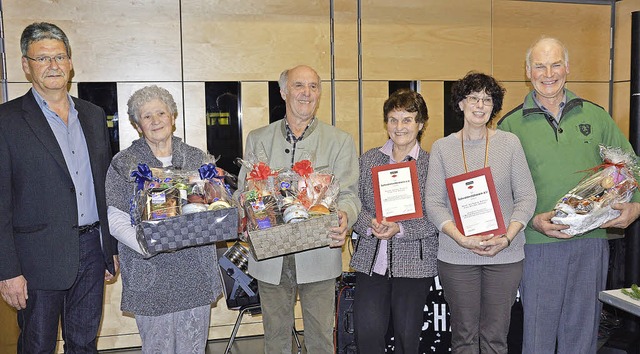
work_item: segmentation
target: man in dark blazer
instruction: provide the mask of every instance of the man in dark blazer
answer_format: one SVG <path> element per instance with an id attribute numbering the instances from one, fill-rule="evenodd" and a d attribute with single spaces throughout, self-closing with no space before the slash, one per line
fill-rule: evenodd
<path id="1" fill-rule="evenodd" d="M 111 156 L 105 112 L 91 103 L 69 96 L 67 87 L 73 67 L 68 39 L 59 27 L 46 23 L 35 23 L 26 27 L 21 36 L 22 67 L 33 88 L 23 96 L 0 105 L 0 294 L 9 305 L 16 308 L 19 327 L 18 353 L 54 353 L 56 345 L 59 321 L 61 321 L 65 353 L 97 353 L 96 340 L 102 312 L 104 281 L 113 279 L 117 273 L 116 241 L 110 236 L 107 219 L 104 183 Z"/>

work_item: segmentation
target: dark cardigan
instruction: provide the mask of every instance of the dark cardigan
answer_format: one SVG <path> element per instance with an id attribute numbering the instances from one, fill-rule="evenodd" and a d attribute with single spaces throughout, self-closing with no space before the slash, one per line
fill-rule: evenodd
<path id="1" fill-rule="evenodd" d="M 387 263 L 390 269 L 389 276 L 394 277 L 417 278 L 432 277 L 437 274 L 437 262 L 438 230 L 433 224 L 429 222 L 423 207 L 423 218 L 399 222 L 403 225 L 404 236 L 391 238 L 387 244 Z M 359 236 L 350 266 L 360 272 L 371 275 L 379 247 L 379 239 L 372 235 L 367 235 L 367 230 L 370 226 L 372 218 L 375 218 L 375 208 L 373 194 L 373 186 L 371 168 L 377 166 L 389 164 L 389 156 L 381 152 L 379 147 L 368 151 L 360 157 L 359 195 L 362 205 L 362 210 L 354 226 L 354 230 Z M 421 199 L 424 195 L 429 157 L 427 152 L 420 149 L 416 162 Z"/>

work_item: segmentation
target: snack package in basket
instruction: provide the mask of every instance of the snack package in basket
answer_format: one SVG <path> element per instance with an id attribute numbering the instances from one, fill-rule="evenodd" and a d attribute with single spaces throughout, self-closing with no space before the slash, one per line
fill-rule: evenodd
<path id="1" fill-rule="evenodd" d="M 338 219 L 335 207 L 339 191 L 339 184 L 331 173 L 315 170 L 312 166 L 311 157 L 303 159 L 295 163 L 291 169 L 273 170 L 264 162 L 255 157 L 241 161 L 248 171 L 244 190 L 240 195 L 240 202 L 244 210 L 251 251 L 254 257 L 259 260 L 329 245 L 331 241 L 328 237 L 329 227 L 338 226 Z"/>
<path id="2" fill-rule="evenodd" d="M 137 229 L 137 238 L 145 257 L 148 258 L 158 253 L 174 251 L 187 247 L 197 246 L 237 238 L 238 222 L 238 209 L 236 203 L 231 197 L 230 187 L 224 184 L 224 177 L 214 164 L 204 164 L 196 171 L 150 168 L 144 164 L 139 164 L 137 170 L 130 175 L 135 178 L 137 184 L 135 193 L 131 201 L 130 212 L 132 223 Z"/>
<path id="3" fill-rule="evenodd" d="M 629 202 L 637 186 L 636 176 L 640 168 L 636 155 L 623 151 L 619 148 L 600 146 L 600 154 L 603 160 L 602 164 L 589 170 L 593 173 L 587 177 L 560 199 L 554 208 L 555 214 L 551 221 L 556 224 L 570 225 L 570 228 L 561 231 L 570 235 L 579 235 L 599 227 L 606 222 L 620 216 L 620 211 L 611 208 L 611 204 Z"/>

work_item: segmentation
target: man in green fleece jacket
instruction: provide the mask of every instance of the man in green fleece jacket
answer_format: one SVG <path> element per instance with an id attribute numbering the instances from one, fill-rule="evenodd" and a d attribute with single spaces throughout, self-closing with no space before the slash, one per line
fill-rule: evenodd
<path id="1" fill-rule="evenodd" d="M 521 290 L 524 311 L 523 354 L 557 353 L 596 353 L 598 330 L 601 308 L 597 293 L 605 288 L 608 266 L 609 250 L 605 228 L 625 228 L 640 215 L 640 201 L 637 192 L 632 202 L 616 204 L 612 207 L 621 211 L 620 216 L 585 234 L 573 237 L 562 231 L 569 227 L 552 223 L 553 209 L 557 201 L 586 175 L 580 172 L 601 164 L 602 160 L 599 154 L 599 144 L 618 147 L 633 152 L 631 145 L 605 110 L 596 104 L 580 98 L 565 88 L 569 68 L 568 51 L 559 40 L 552 38 L 541 38 L 526 53 L 526 74 L 535 89 L 525 97 L 524 103 L 505 115 L 498 124 L 500 129 L 516 134 L 520 139 L 528 161 L 538 197 L 535 216 L 526 228 L 525 260 Z"/>

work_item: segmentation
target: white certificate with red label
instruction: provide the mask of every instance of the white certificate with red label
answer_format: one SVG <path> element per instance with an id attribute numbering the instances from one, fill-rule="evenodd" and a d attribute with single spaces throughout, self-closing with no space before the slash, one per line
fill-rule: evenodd
<path id="1" fill-rule="evenodd" d="M 448 194 L 456 226 L 460 232 L 467 236 L 473 235 L 488 234 L 501 235 L 507 232 L 506 230 L 490 169 L 489 167 L 463 174 L 446 179 Z"/>

